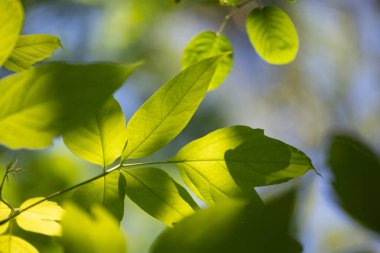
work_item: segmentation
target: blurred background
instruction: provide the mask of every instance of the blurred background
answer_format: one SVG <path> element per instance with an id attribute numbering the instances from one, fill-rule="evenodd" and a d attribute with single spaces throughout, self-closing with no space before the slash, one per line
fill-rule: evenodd
<path id="1" fill-rule="evenodd" d="M 302 150 L 311 157 L 316 168 L 322 177 L 310 172 L 299 180 L 299 199 L 294 224 L 297 238 L 303 243 L 305 253 L 325 252 L 329 253 L 380 252 L 380 236 L 366 229 L 352 219 L 338 205 L 330 184 L 332 179 L 325 159 L 331 136 L 336 133 L 348 133 L 358 136 L 380 152 L 380 1 L 376 0 L 306 0 L 291 4 L 284 0 L 260 0 L 265 4 L 272 4 L 280 7 L 287 12 L 296 25 L 300 39 L 299 54 L 293 63 L 283 66 L 271 66 L 259 58 L 250 44 L 245 29 L 245 17 L 255 5 L 255 1 L 247 5 L 234 15 L 223 31 L 234 47 L 234 64 L 232 72 L 220 88 L 209 93 L 195 116 L 184 132 L 169 145 L 149 160 L 169 158 L 186 143 L 216 129 L 233 125 L 246 125 L 265 130 L 266 135 L 282 140 Z M 147 98 L 181 69 L 181 56 L 184 48 L 192 37 L 205 30 L 218 30 L 225 15 L 230 12 L 231 8 L 219 6 L 217 0 L 183 0 L 176 4 L 173 0 L 24 0 L 24 6 L 26 14 L 23 34 L 47 33 L 59 37 L 65 49 L 59 49 L 49 61 L 89 62 L 108 61 L 127 63 L 144 60 L 146 64 L 115 94 L 128 120 Z M 9 179 L 5 194 L 15 206 L 30 197 L 45 195 L 69 186 L 102 170 L 71 155 L 58 138 L 53 147 L 42 151 L 12 151 L 0 149 L 0 167 L 4 168 L 14 157 L 18 157 L 18 163 L 24 170 Z M 124 219 L 122 225 L 127 237 L 130 253 L 146 253 L 154 239 L 164 228 L 163 224 L 146 214 L 127 199 Z M 19 231 L 43 252 L 63 252 L 54 239 Z M 264 198 L 293 183 L 287 183 L 283 186 L 268 187 L 259 191 Z M 1 68 L 0 75 L 4 76 L 10 73 Z M 374 196 L 374 201 L 379 201 L 379 196 Z"/>

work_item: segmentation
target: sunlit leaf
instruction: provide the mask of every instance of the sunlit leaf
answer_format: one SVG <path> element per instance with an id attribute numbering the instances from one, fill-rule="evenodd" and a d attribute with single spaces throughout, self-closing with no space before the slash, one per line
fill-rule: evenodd
<path id="1" fill-rule="evenodd" d="M 108 101 L 98 110 L 89 117 L 83 123 L 64 132 L 63 137 L 64 142 L 71 151 L 78 156 L 88 161 L 99 165 L 104 168 L 114 162 L 121 154 L 126 141 L 125 129 L 126 121 L 120 106 L 116 100 L 112 98 Z"/>
<path id="2" fill-rule="evenodd" d="M 32 65 L 47 58 L 51 56 L 53 52 L 61 46 L 62 46 L 60 40 L 56 37 L 51 35 L 39 34 L 32 35 L 20 35 L 16 45 L 9 57 L 4 63 L 3 66 L 14 72 L 18 72 L 29 69 L 33 66 Z"/>
<path id="3" fill-rule="evenodd" d="M 64 130 L 68 130 L 86 119 L 111 97 L 112 93 L 121 86 L 136 67 L 136 65 L 129 66 L 114 64 L 71 65 L 62 63 L 50 63 L 36 67 L 31 70 L 12 75 L 0 81 L 0 143 L 14 149 L 21 148 L 42 148 L 51 145 L 53 138 L 58 136 Z"/>
<path id="4" fill-rule="evenodd" d="M 6 205 L 2 202 L 0 200 L 0 221 L 4 220 L 9 217 L 9 216 L 11 213 L 11 209 Z M 4 233 L 8 228 L 9 226 L 9 222 L 3 223 L 5 224 L 0 225 L 0 235 Z"/>
<path id="5" fill-rule="evenodd" d="M 232 47 L 227 37 L 221 34 L 217 34 L 212 31 L 204 31 L 193 38 L 190 42 L 186 47 L 183 54 L 182 59 L 182 65 L 184 69 L 191 65 L 204 59 L 218 55 L 222 53 L 231 52 L 233 51 Z M 209 86 L 209 90 L 217 88 L 225 79 L 231 70 L 233 58 L 231 54 L 225 56 L 221 59 L 216 71 L 211 81 Z"/>
<path id="6" fill-rule="evenodd" d="M 329 153 L 329 163 L 334 176 L 333 186 L 341 205 L 350 215 L 368 228 L 380 233 L 380 220 L 379 216 L 380 210 L 380 202 L 377 200 L 380 195 L 380 158 L 368 147 L 364 144 L 348 136 L 338 136 L 333 139 Z"/>
<path id="7" fill-rule="evenodd" d="M 124 213 L 125 183 L 125 179 L 123 175 L 118 172 L 115 172 L 85 185 L 81 187 L 73 193 L 72 197 L 75 202 L 79 205 L 88 210 L 95 204 L 100 204 L 108 210 L 113 216 L 119 220 L 122 220 Z"/>
<path id="8" fill-rule="evenodd" d="M 182 186 L 178 184 L 164 171 L 154 168 L 138 168 L 140 169 L 126 170 L 123 172 L 126 178 L 126 193 L 128 197 L 149 214 L 165 223 L 166 225 L 171 226 L 175 223 L 194 212 L 194 208 L 196 208 L 196 204 L 188 193 Z"/>
<path id="9" fill-rule="evenodd" d="M 230 6 L 234 6 L 238 3 L 239 3 L 240 0 L 219 0 L 220 4 Z"/>
<path id="10" fill-rule="evenodd" d="M 24 16 L 23 11 L 21 4 L 19 0 L 1 0 L 0 3 L 0 67 L 5 62 L 11 53 L 15 46 L 17 42 L 19 33 L 21 32 L 23 17 Z"/>
<path id="11" fill-rule="evenodd" d="M 62 241 L 66 252 L 75 253 L 85 253 L 83 252 L 100 253 L 110 252 L 115 253 L 126 253 L 126 245 L 124 236 L 120 229 L 117 221 L 104 209 L 99 206 L 94 206 L 92 209 L 92 216 L 89 215 L 72 204 L 67 204 L 65 207 L 65 214 L 62 221 L 63 234 Z"/>
<path id="12" fill-rule="evenodd" d="M 293 23 L 287 14 L 279 8 L 272 6 L 267 6 L 263 8 L 257 8 L 252 11 L 247 18 L 246 26 L 248 35 L 253 46 L 261 57 L 268 62 L 272 64 L 286 64 L 292 62 L 295 58 L 297 54 L 299 46 L 299 42 L 297 32 Z"/>
<path id="13" fill-rule="evenodd" d="M 38 250 L 32 245 L 28 242 L 16 236 L 8 235 L 3 235 L 1 236 L 0 237 L 0 253 L 38 253 Z"/>
<path id="14" fill-rule="evenodd" d="M 50 201 L 45 201 L 23 212 L 19 215 L 16 218 L 17 223 L 22 229 L 33 232 L 51 236 L 61 236 L 61 226 L 59 222 L 61 219 L 64 211 L 57 203 Z M 20 209 L 23 209 L 43 199 L 42 197 L 30 199 L 21 204 Z"/>
<path id="15" fill-rule="evenodd" d="M 140 107 L 130 120 L 127 126 L 127 144 L 122 157 L 123 159 L 130 158 L 139 158 L 148 156 L 167 144 L 179 134 L 188 123 L 205 96 L 210 82 L 216 70 L 221 56 L 203 60 L 195 64 L 184 70 L 171 80 L 165 84 Z"/>

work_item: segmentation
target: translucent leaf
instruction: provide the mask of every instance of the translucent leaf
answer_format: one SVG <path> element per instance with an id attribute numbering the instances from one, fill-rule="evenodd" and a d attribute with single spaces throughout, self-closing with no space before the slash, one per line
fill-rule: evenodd
<path id="1" fill-rule="evenodd" d="M 113 163 L 121 154 L 126 141 L 125 128 L 125 118 L 120 106 L 116 100 L 112 98 L 108 101 L 98 110 L 89 117 L 84 122 L 77 126 L 72 128 L 68 131 L 64 132 L 63 137 L 64 142 L 71 151 L 78 156 L 88 161 L 99 165 L 105 168 L 107 166 Z"/>
<path id="2" fill-rule="evenodd" d="M 368 228 L 380 233 L 380 221 L 379 217 L 380 209 L 380 202 L 377 200 L 380 195 L 380 187 L 379 183 L 380 177 L 380 158 L 368 146 L 348 136 L 336 136 L 333 140 L 329 152 L 329 163 L 334 177 L 333 186 L 341 205 L 345 211 L 362 224 Z"/>
<path id="3" fill-rule="evenodd" d="M 0 3 L 0 47 L 0 67 L 5 62 L 11 53 L 15 46 L 17 42 L 19 33 L 21 32 L 22 24 L 24 15 L 23 10 L 21 4 L 19 0 L 1 0 Z"/>
<path id="4" fill-rule="evenodd" d="M 39 34 L 32 35 L 20 35 L 16 45 L 6 62 L 4 62 L 3 66 L 14 72 L 18 72 L 29 69 L 36 63 L 50 57 L 55 50 L 59 48 L 61 44 L 60 40 L 56 37 L 51 35 Z"/>
<path id="5" fill-rule="evenodd" d="M 228 170 L 225 158 L 225 154 L 228 150 L 233 149 L 245 141 L 258 136 L 263 136 L 263 131 L 260 129 L 254 129 L 244 126 L 234 126 L 217 130 L 201 138 L 190 143 L 183 147 L 171 161 L 175 162 L 180 171 L 182 177 L 186 183 L 192 190 L 199 197 L 208 204 L 212 204 L 219 201 L 235 197 L 242 194 L 241 190 L 236 184 Z"/>
<path id="6" fill-rule="evenodd" d="M 127 170 L 123 172 L 126 178 L 126 193 L 128 197 L 149 214 L 165 223 L 166 225 L 171 226 L 175 223 L 194 212 L 194 208 L 198 207 L 185 189 L 174 181 L 166 172 L 155 168 L 138 168 L 140 169 Z"/>
<path id="7" fill-rule="evenodd" d="M 116 218 L 120 221 L 122 220 L 124 213 L 125 183 L 125 178 L 121 173 L 117 172 L 113 172 L 113 173 L 92 182 L 81 187 L 74 192 L 72 196 L 73 200 L 79 205 L 88 211 L 95 204 L 100 204 L 104 207 Z"/>
<path id="8" fill-rule="evenodd" d="M 219 55 L 222 53 L 231 52 L 233 51 L 232 47 L 229 41 L 225 36 L 221 34 L 217 34 L 212 31 L 204 31 L 193 38 L 190 42 L 186 47 L 182 59 L 182 63 L 183 69 L 195 63 L 207 58 Z M 216 71 L 211 81 L 209 86 L 209 90 L 217 88 L 225 79 L 231 70 L 232 66 L 233 58 L 231 54 L 225 56 L 221 59 Z"/>
<path id="9" fill-rule="evenodd" d="M 90 216 L 72 204 L 67 204 L 65 207 L 65 214 L 62 221 L 63 232 L 62 241 L 66 252 L 75 253 L 85 253 L 83 252 L 100 253 L 110 252 L 115 253 L 126 253 L 126 245 L 124 236 L 119 227 L 118 223 L 106 210 L 99 206 L 94 206 L 92 209 L 92 215 Z"/>
<path id="10" fill-rule="evenodd" d="M 263 59 L 272 64 L 286 64 L 292 62 L 295 58 L 297 54 L 299 46 L 299 42 L 297 32 L 293 23 L 287 14 L 279 8 L 272 6 L 267 6 L 263 8 L 257 8 L 252 11 L 247 18 L 246 25 L 248 35 L 253 46 L 257 52 Z"/>
<path id="11" fill-rule="evenodd" d="M 16 218 L 17 223 L 22 229 L 33 232 L 51 236 L 61 236 L 61 226 L 59 222 L 61 219 L 64 211 L 57 203 L 50 201 L 45 201 L 23 212 L 19 215 Z M 26 201 L 20 206 L 20 209 L 23 209 L 43 199 L 41 196 L 37 198 L 33 198 Z"/>
<path id="12" fill-rule="evenodd" d="M 0 253 L 38 253 L 38 250 L 32 245 L 28 242 L 16 236 L 8 235 L 3 235 L 1 236 L 0 237 Z"/>
<path id="13" fill-rule="evenodd" d="M 123 159 L 130 158 L 141 158 L 151 154 L 167 144 L 179 134 L 187 124 L 205 96 L 210 82 L 217 68 L 220 56 L 203 60 L 195 64 L 184 70 L 171 80 L 165 84 L 140 107 L 130 120 L 127 126 L 127 144 L 122 157 Z"/>
<path id="14" fill-rule="evenodd" d="M 110 98 L 113 92 L 121 86 L 136 67 L 136 65 L 129 66 L 114 64 L 71 65 L 62 63 L 50 63 L 36 67 L 31 70 L 18 73 L 5 78 L 0 81 L 0 143 L 14 149 L 21 148 L 42 148 L 51 145 L 53 138 L 58 136 L 63 130 L 67 130 L 84 121 Z"/>
<path id="15" fill-rule="evenodd" d="M 4 220 L 9 217 L 9 216 L 11 213 L 11 209 L 6 205 L 2 202 L 0 200 L 0 221 Z M 4 233 L 8 228 L 9 226 L 9 222 L 3 223 L 5 224 L 0 225 L 0 235 Z"/>

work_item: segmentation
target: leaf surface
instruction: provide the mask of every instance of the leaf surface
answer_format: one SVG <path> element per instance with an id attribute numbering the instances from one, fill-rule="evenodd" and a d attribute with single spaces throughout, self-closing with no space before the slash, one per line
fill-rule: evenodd
<path id="1" fill-rule="evenodd" d="M 2 202 L 0 200 L 0 221 L 4 220 L 9 217 L 9 216 L 11 213 L 11 209 L 6 205 Z M 3 223 L 5 224 L 0 225 L 0 235 L 4 233 L 8 229 L 9 225 L 9 222 Z"/>
<path id="2" fill-rule="evenodd" d="M 3 235 L 1 236 L 0 237 L 0 253 L 38 253 L 38 250 L 32 245 L 28 242 L 16 236 L 8 235 Z"/>

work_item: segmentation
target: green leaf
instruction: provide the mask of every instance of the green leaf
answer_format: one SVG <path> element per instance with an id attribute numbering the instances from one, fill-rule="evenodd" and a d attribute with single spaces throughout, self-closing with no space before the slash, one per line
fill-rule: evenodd
<path id="1" fill-rule="evenodd" d="M 86 252 L 97 253 L 103 253 L 107 252 L 118 253 L 126 253 L 126 245 L 124 236 L 119 227 L 118 223 L 106 210 L 99 206 L 94 206 L 92 209 L 92 216 L 88 215 L 73 204 L 67 204 L 65 207 L 65 214 L 62 221 L 63 234 L 62 241 L 66 252 L 75 253 L 82 253 Z"/>
<path id="2" fill-rule="evenodd" d="M 142 105 L 132 117 L 127 126 L 127 144 L 122 156 L 123 159 L 130 158 L 141 158 L 149 155 L 155 152 L 167 144 L 177 136 L 188 123 L 200 104 L 207 92 L 208 86 L 216 70 L 221 56 L 218 56 L 203 60 L 185 69 L 170 81 L 165 84 Z"/>
<path id="3" fill-rule="evenodd" d="M 32 245 L 26 241 L 16 236 L 8 235 L 3 235 L 1 236 L 0 237 L 0 253 L 38 253 L 38 250 Z"/>
<path id="4" fill-rule="evenodd" d="M 104 168 L 114 162 L 121 154 L 126 141 L 125 128 L 125 118 L 121 108 L 117 101 L 112 98 L 98 110 L 89 117 L 88 117 L 86 121 L 79 125 L 70 129 L 69 131 L 63 133 L 63 140 L 67 147 L 76 155 L 88 161 L 99 165 Z"/>
<path id="5" fill-rule="evenodd" d="M 184 147 L 170 160 L 176 164 L 180 171 L 181 175 L 185 182 L 197 196 L 201 198 L 205 203 L 210 204 L 223 200 L 236 197 L 243 194 L 241 189 L 237 186 L 228 170 L 225 158 L 225 154 L 228 150 L 233 149 L 249 139 L 263 136 L 263 130 L 259 129 L 255 129 L 245 126 L 234 126 L 217 130 L 207 135 L 188 144 Z M 252 188 L 249 192 L 255 194 Z"/>
<path id="6" fill-rule="evenodd" d="M 43 64 L 31 70 L 12 75 L 0 81 L 0 143 L 13 149 L 24 148 L 42 148 L 51 145 L 54 137 L 84 121 L 110 98 L 113 92 L 121 86 L 136 67 L 135 65 L 128 66 L 115 64 L 72 65 L 61 63 Z"/>
<path id="7" fill-rule="evenodd" d="M 56 37 L 51 35 L 39 34 L 35 34 L 33 35 L 20 35 L 16 45 L 8 59 L 4 62 L 3 66 L 14 72 L 19 72 L 24 70 L 31 69 L 32 65 L 38 62 L 50 57 L 55 50 L 62 46 L 60 40 Z"/>
<path id="8" fill-rule="evenodd" d="M 6 205 L 2 202 L 0 200 L 0 221 L 4 220 L 9 217 L 9 216 L 11 213 L 11 209 Z M 9 222 L 3 223 L 5 224 L 0 225 L 0 235 L 4 233 L 8 229 L 9 225 Z"/>
<path id="9" fill-rule="evenodd" d="M 220 4 L 223 5 L 230 6 L 234 6 L 238 3 L 239 3 L 240 0 L 219 0 Z"/>
<path id="10" fill-rule="evenodd" d="M 115 172 L 92 182 L 81 187 L 73 193 L 72 197 L 75 202 L 86 210 L 90 210 L 91 207 L 95 204 L 100 204 L 104 207 L 116 218 L 120 221 L 122 220 L 124 213 L 124 207 L 125 189 L 126 185 L 124 176 L 120 172 Z"/>
<path id="11" fill-rule="evenodd" d="M 277 225 L 271 222 L 272 217 L 266 214 L 266 208 L 261 205 L 261 202 L 251 202 L 240 200 L 230 200 L 225 202 L 221 202 L 211 207 L 199 211 L 195 214 L 183 220 L 171 229 L 164 231 L 153 244 L 152 253 L 172 253 L 176 252 L 187 253 L 207 253 L 234 252 L 259 252 L 272 253 L 276 252 L 287 253 L 293 253 L 302 251 L 299 244 L 286 233 L 277 230 Z"/>
<path id="12" fill-rule="evenodd" d="M 333 140 L 329 152 L 329 164 L 334 176 L 333 186 L 342 207 L 355 219 L 368 228 L 380 233 L 380 221 L 379 217 L 380 209 L 380 202 L 377 200 L 380 195 L 380 158 L 368 147 L 364 144 L 348 136 L 336 136 Z"/>
<path id="13" fill-rule="evenodd" d="M 215 56 L 222 54 L 220 53 L 232 52 L 233 50 L 231 45 L 227 37 L 221 34 L 217 34 L 212 31 L 204 31 L 193 38 L 190 42 L 186 47 L 184 51 L 182 58 L 182 64 L 183 68 L 187 68 L 187 67 L 204 59 Z M 209 90 L 217 88 L 225 79 L 231 70 L 232 66 L 233 58 L 231 54 L 225 56 L 221 59 L 216 71 L 213 77 L 209 86 Z"/>
<path id="14" fill-rule="evenodd" d="M 297 54 L 299 46 L 299 42 L 296 29 L 293 23 L 287 14 L 279 8 L 272 6 L 267 6 L 263 8 L 257 8 L 252 11 L 247 18 L 246 27 L 248 35 L 253 46 L 257 52 L 263 59 L 272 64 L 286 64 L 292 62 L 295 58 Z"/>
<path id="15" fill-rule="evenodd" d="M 154 168 L 138 168 L 140 169 L 126 170 L 123 172 L 126 178 L 126 193 L 128 197 L 149 214 L 169 226 L 171 226 L 190 214 L 192 214 L 197 206 L 189 194 L 182 186 L 178 184 L 164 171 Z"/>
<path id="16" fill-rule="evenodd" d="M 21 32 L 24 14 L 23 11 L 22 6 L 19 0 L 1 0 L 0 3 L 0 48 L 0 67 L 5 62 L 11 53 L 15 46 L 17 42 L 19 33 Z"/>
<path id="17" fill-rule="evenodd" d="M 23 229 L 29 231 L 46 235 L 51 236 L 61 236 L 61 226 L 59 222 L 61 219 L 64 211 L 57 203 L 50 201 L 45 201 L 23 212 L 16 217 L 17 224 Z M 43 199 L 45 199 L 40 197 L 29 199 L 20 205 L 20 209 L 23 209 Z"/>
<path id="18" fill-rule="evenodd" d="M 264 186 L 281 183 L 302 175 L 313 168 L 311 161 L 303 152 L 287 144 L 275 139 L 263 135 L 244 142 L 235 148 L 227 151 L 225 155 L 225 159 L 229 170 L 236 183 L 243 188 L 249 188 L 260 186 Z"/>

